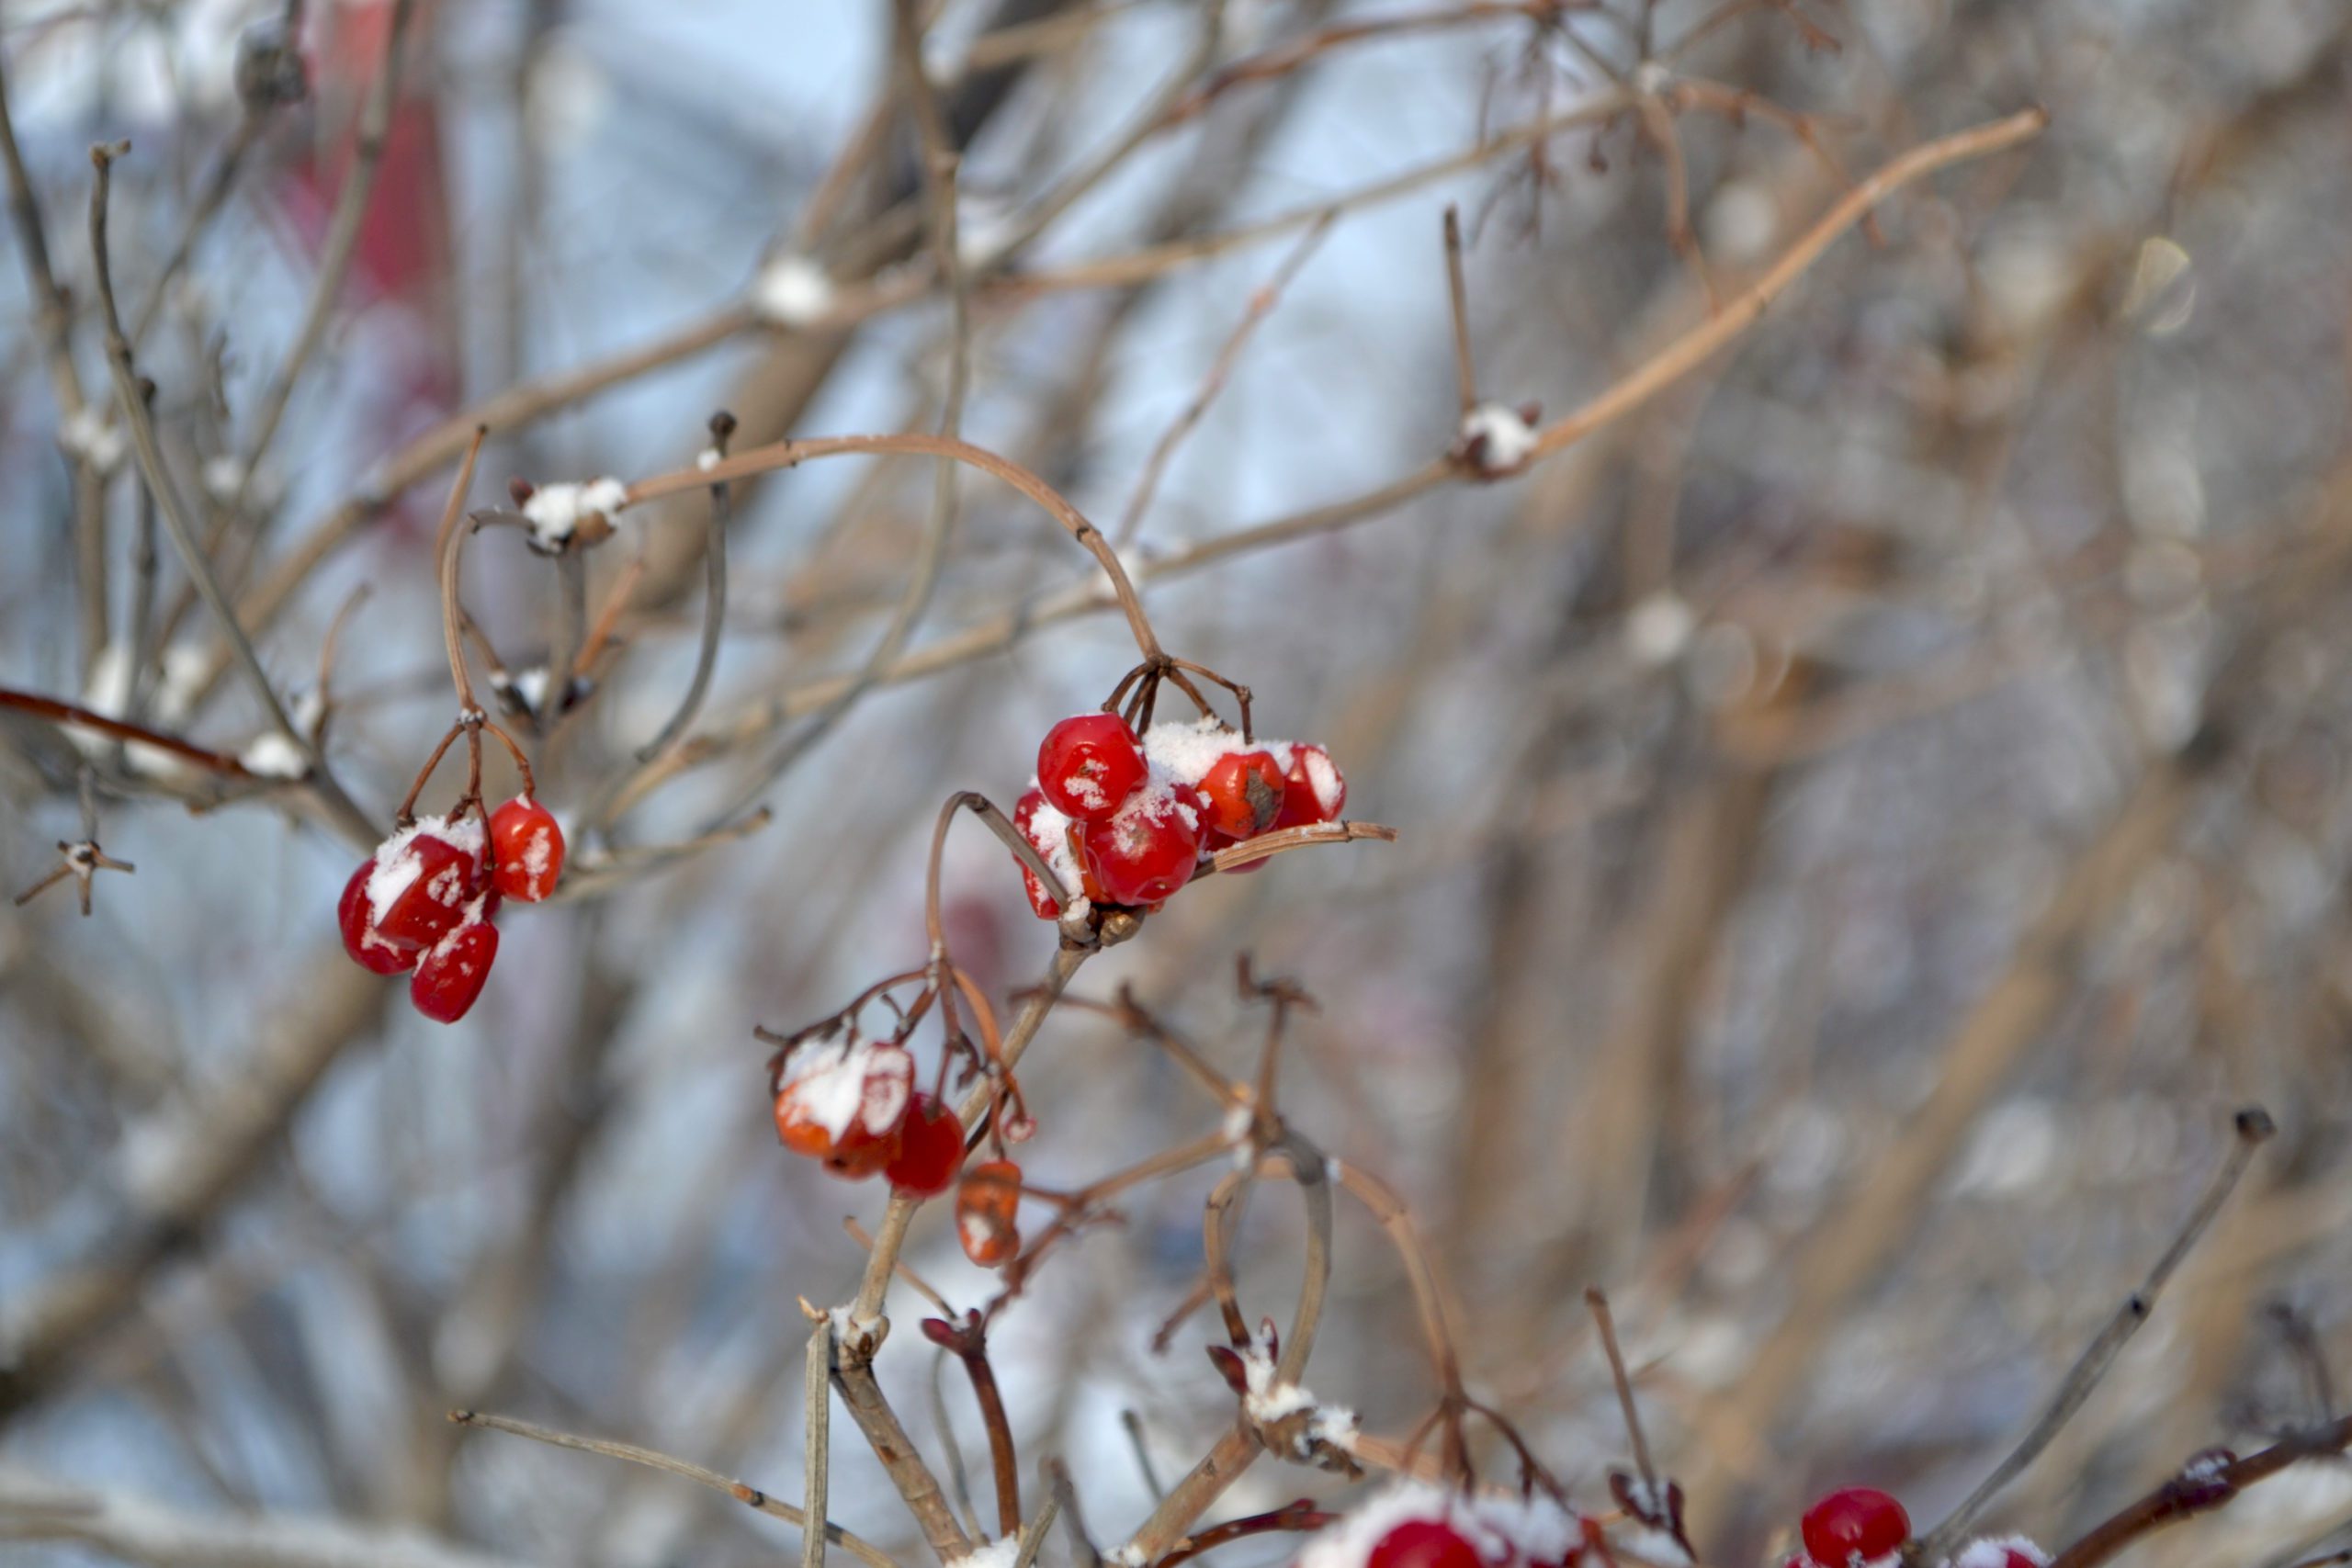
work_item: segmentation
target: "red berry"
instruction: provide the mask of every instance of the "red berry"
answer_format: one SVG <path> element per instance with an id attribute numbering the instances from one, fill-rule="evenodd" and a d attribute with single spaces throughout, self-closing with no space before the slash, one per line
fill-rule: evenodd
<path id="1" fill-rule="evenodd" d="M 1196 867 L 1203 836 L 1199 796 L 1185 786 L 1141 791 L 1110 819 L 1087 825 L 1083 838 L 1084 865 L 1105 901 L 1114 905 L 1145 906 L 1164 900 L 1187 883 Z"/>
<path id="2" fill-rule="evenodd" d="M 561 871 L 565 852 L 564 837 L 552 813 L 526 795 L 506 801 L 490 818 L 489 834 L 493 863 L 493 883 L 501 894 L 522 902 L 536 902 L 553 892 Z"/>
<path id="3" fill-rule="evenodd" d="M 1481 1557 L 1471 1542 L 1444 1521 L 1434 1519 L 1408 1519 L 1395 1526 L 1371 1548 L 1365 1568 L 1485 1568 Z"/>
<path id="4" fill-rule="evenodd" d="M 955 1110 L 925 1093 L 916 1092 L 904 1120 L 899 1153 L 885 1167 L 885 1175 L 896 1190 L 920 1197 L 931 1197 L 945 1190 L 956 1179 L 965 1159 L 964 1128 Z"/>
<path id="5" fill-rule="evenodd" d="M 1285 800 L 1286 779 L 1271 753 L 1261 750 L 1225 754 L 1211 766 L 1197 786 L 1206 804 L 1206 827 L 1232 840 L 1245 840 L 1272 826 Z"/>
<path id="6" fill-rule="evenodd" d="M 1067 718 L 1050 728 L 1040 747 L 1037 764 L 1038 784 L 1047 801 L 1067 816 L 1083 821 L 1102 820 L 1114 813 L 1147 779 L 1148 768 L 1133 729 L 1115 714 L 1093 713 Z"/>
<path id="7" fill-rule="evenodd" d="M 1895 1553 L 1910 1537 L 1910 1521 L 1901 1504 L 1887 1493 L 1869 1488 L 1856 1487 L 1838 1490 L 1821 1498 L 1802 1517 L 1801 1532 L 1807 1553 L 1822 1568 L 1848 1568 L 1851 1562 L 1873 1561 Z"/>
<path id="8" fill-rule="evenodd" d="M 790 1058 L 773 1109 L 780 1140 L 794 1152 L 824 1161 L 832 1173 L 854 1179 L 881 1170 L 899 1151 L 900 1132 L 912 1094 L 913 1060 L 902 1047 L 886 1043 L 837 1040 L 804 1045 Z"/>
<path id="9" fill-rule="evenodd" d="M 1344 777 L 1322 747 L 1301 743 L 1292 747 L 1292 761 L 1285 776 L 1284 796 L 1275 825 L 1283 828 L 1307 825 L 1337 819 L 1347 797 Z"/>
<path id="10" fill-rule="evenodd" d="M 963 1174 L 955 1203 L 958 1238 L 968 1258 L 983 1268 L 996 1268 L 1014 1257 L 1020 1247 L 1017 1216 L 1021 1178 L 1020 1166 L 1007 1159 L 985 1161 Z"/>
<path id="11" fill-rule="evenodd" d="M 436 944 L 461 922 L 469 905 L 484 891 L 478 826 L 430 819 L 379 849 L 362 893 L 376 937 L 394 946 L 419 953 Z"/>
<path id="12" fill-rule="evenodd" d="M 497 931 L 485 919 L 465 921 L 422 957 L 412 981 L 412 1002 L 427 1018 L 451 1024 L 463 1017 L 481 993 L 499 945 Z"/>
<path id="13" fill-rule="evenodd" d="M 366 888 L 377 863 L 372 857 L 358 867 L 347 884 L 338 905 L 338 921 L 347 953 L 356 963 L 374 973 L 387 976 L 409 970 L 418 963 L 419 950 L 391 943 L 377 933 L 370 919 Z"/>

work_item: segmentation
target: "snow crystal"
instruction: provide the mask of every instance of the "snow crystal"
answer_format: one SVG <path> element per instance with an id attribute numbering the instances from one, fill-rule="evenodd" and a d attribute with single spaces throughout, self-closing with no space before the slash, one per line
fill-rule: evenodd
<path id="1" fill-rule="evenodd" d="M 1696 619 L 1689 604 L 1669 591 L 1659 591 L 1644 597 L 1627 615 L 1623 627 L 1627 651 L 1638 663 L 1652 667 L 1663 666 L 1679 657 L 1687 647 L 1696 627 Z"/>
<path id="2" fill-rule="evenodd" d="M 2031 1540 L 2022 1537 L 1984 1538 L 1969 1541 L 1951 1561 L 1951 1568 L 2005 1568 L 2013 1551 L 2039 1568 L 2045 1568 L 2051 1560 L 2049 1554 Z"/>
<path id="3" fill-rule="evenodd" d="M 113 472 L 121 464 L 128 451 L 127 437 L 123 430 L 112 423 L 102 405 L 91 402 L 61 423 L 57 434 L 58 445 L 70 456 L 82 461 L 101 476 Z"/>
<path id="4" fill-rule="evenodd" d="M 824 319 L 833 309 L 835 299 L 833 284 L 820 264 L 804 255 L 786 252 L 766 264 L 754 279 L 751 296 L 754 309 L 768 323 L 791 328 L 807 327 Z"/>
<path id="5" fill-rule="evenodd" d="M 1240 1353 L 1245 1381 L 1243 1413 L 1272 1448 L 1288 1459 L 1316 1463 L 1323 1458 L 1317 1448 L 1329 1447 L 1351 1454 L 1360 1435 L 1359 1417 L 1351 1408 L 1321 1404 L 1304 1385 L 1280 1378 L 1271 1339 L 1262 1338 Z M 1307 1418 L 1289 1433 L 1265 1431 L 1274 1424 L 1304 1414 Z"/>
<path id="6" fill-rule="evenodd" d="M 234 500 L 243 483 L 244 467 L 234 456 L 221 455 L 209 459 L 203 464 L 200 473 L 200 483 L 205 494 L 212 500 L 225 503 Z"/>
<path id="7" fill-rule="evenodd" d="M 1536 456 L 1538 434 L 1517 411 L 1498 404 L 1481 404 L 1464 416 L 1457 434 L 1457 449 L 1471 455 L 1480 471 L 1491 475 L 1510 473 Z"/>
<path id="8" fill-rule="evenodd" d="M 619 479 L 608 476 L 582 483 L 555 483 L 538 487 L 523 505 L 522 513 L 530 525 L 534 546 L 548 553 L 558 551 L 571 538 L 582 521 L 597 514 L 611 522 L 627 504 L 626 486 Z"/>
<path id="9" fill-rule="evenodd" d="M 302 750 L 279 731 L 270 730 L 257 737 L 241 752 L 239 760 L 248 773 L 264 778 L 299 779 L 308 774 L 310 763 Z"/>
<path id="10" fill-rule="evenodd" d="M 698 470 L 707 472 L 716 468 L 721 460 L 721 456 L 715 446 L 703 448 L 697 455 L 695 464 Z"/>

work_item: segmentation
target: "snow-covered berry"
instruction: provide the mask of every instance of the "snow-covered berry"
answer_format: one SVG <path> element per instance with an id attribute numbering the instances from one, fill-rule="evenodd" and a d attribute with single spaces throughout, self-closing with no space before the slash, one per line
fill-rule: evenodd
<path id="1" fill-rule="evenodd" d="M 967 1168 L 958 1186 L 955 1207 L 958 1239 L 968 1259 L 982 1268 L 996 1268 L 1012 1259 L 1020 1247 L 1017 1216 L 1022 1172 L 1016 1162 L 996 1158 Z"/>
<path id="2" fill-rule="evenodd" d="M 916 1091 L 901 1125 L 898 1153 L 885 1165 L 884 1174 L 895 1190 L 917 1197 L 931 1197 L 945 1190 L 956 1179 L 965 1158 L 964 1128 L 955 1110 L 924 1092 Z"/>
<path id="3" fill-rule="evenodd" d="M 1071 716 L 1051 727 L 1040 746 L 1037 761 L 1038 785 L 1047 801 L 1066 816 L 1087 823 L 1111 818 L 1146 781 L 1148 769 L 1135 731 L 1117 715 L 1098 712 Z"/>
<path id="4" fill-rule="evenodd" d="M 459 924 L 420 958 L 412 980 L 411 998 L 417 1011 L 442 1023 L 455 1023 L 469 1010 L 484 987 L 498 948 L 497 929 L 486 919 L 469 919 Z"/>
<path id="5" fill-rule="evenodd" d="M 1822 1568 L 1849 1568 L 1850 1564 L 1875 1561 L 1897 1551 L 1910 1537 L 1910 1519 L 1900 1503 L 1887 1493 L 1866 1487 L 1850 1487 L 1830 1492 L 1804 1514 L 1800 1529 L 1808 1556 Z"/>
<path id="6" fill-rule="evenodd" d="M 553 892 L 560 877 L 565 854 L 564 838 L 553 814 L 528 796 L 518 796 L 506 802 L 492 814 L 489 825 L 494 884 L 502 895 L 524 902 L 537 902 Z"/>

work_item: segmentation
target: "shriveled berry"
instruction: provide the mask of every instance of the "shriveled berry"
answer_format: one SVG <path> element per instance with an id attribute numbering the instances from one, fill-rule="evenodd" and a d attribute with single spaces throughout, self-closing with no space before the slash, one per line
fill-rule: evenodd
<path id="1" fill-rule="evenodd" d="M 916 1092 L 902 1124 L 899 1153 L 886 1165 L 884 1173 L 895 1190 L 920 1197 L 931 1197 L 945 1190 L 960 1172 L 965 1157 L 964 1128 L 955 1110 L 924 1092 Z"/>
<path id="2" fill-rule="evenodd" d="M 378 933 L 371 920 L 366 888 L 376 863 L 372 857 L 355 870 L 338 903 L 338 922 L 347 953 L 356 963 L 374 973 L 388 976 L 413 968 L 421 955 L 419 949 L 391 943 Z"/>
<path id="3" fill-rule="evenodd" d="M 835 1040 L 802 1046 L 789 1060 L 773 1110 L 781 1142 L 795 1152 L 823 1161 L 834 1174 L 854 1179 L 880 1171 L 898 1152 L 900 1131 L 912 1095 L 913 1058 L 901 1047 L 885 1042 Z"/>
<path id="4" fill-rule="evenodd" d="M 1202 814 L 1198 795 L 1183 785 L 1141 791 L 1113 817 L 1086 826 L 1082 842 L 1084 866 L 1108 903 L 1144 907 L 1168 898 L 1189 880 L 1196 868 L 1202 839 Z"/>
<path id="5" fill-rule="evenodd" d="M 1478 1551 L 1465 1537 L 1442 1519 L 1406 1519 L 1391 1529 L 1370 1549 L 1365 1568 L 1485 1568 Z"/>
<path id="6" fill-rule="evenodd" d="M 1198 786 L 1206 806 L 1205 827 L 1234 840 L 1245 840 L 1273 826 L 1285 799 L 1286 779 L 1272 754 L 1263 750 L 1227 753 L 1210 767 Z"/>
<path id="7" fill-rule="evenodd" d="M 1038 784 L 1047 801 L 1064 814 L 1083 822 L 1108 818 L 1145 783 L 1148 770 L 1134 730 L 1115 714 L 1091 713 L 1063 719 L 1048 731 L 1040 747 L 1037 764 Z"/>
<path id="8" fill-rule="evenodd" d="M 560 877 L 565 853 L 564 837 L 551 811 L 526 796 L 516 796 L 500 807 L 491 818 L 489 828 L 494 885 L 502 895 L 525 902 L 539 901 L 553 892 Z"/>
<path id="9" fill-rule="evenodd" d="M 435 819 L 396 837 L 379 851 L 362 892 L 373 931 L 379 940 L 416 953 L 433 947 L 459 924 L 469 905 L 484 890 L 479 824 Z"/>
<path id="10" fill-rule="evenodd" d="M 1822 1568 L 1849 1568 L 1850 1563 L 1878 1560 L 1897 1551 L 1910 1537 L 1910 1521 L 1901 1504 L 1889 1494 L 1871 1488 L 1854 1487 L 1837 1490 L 1822 1497 L 1802 1517 L 1801 1532 L 1807 1553 Z"/>
<path id="11" fill-rule="evenodd" d="M 967 1169 L 958 1186 L 956 1205 L 957 1236 L 968 1258 L 979 1267 L 995 1268 L 1013 1258 L 1021 1244 L 1016 1220 L 1022 1171 L 1015 1162 L 997 1158 Z"/>
<path id="12" fill-rule="evenodd" d="M 1304 742 L 1292 747 L 1292 761 L 1285 776 L 1283 799 L 1275 825 L 1283 828 L 1309 825 L 1337 819 L 1346 801 L 1346 781 L 1324 748 Z"/>
<path id="13" fill-rule="evenodd" d="M 1012 819 L 1022 835 L 1050 862 L 1055 849 L 1035 823 L 1037 811 L 1047 803 L 1040 789 L 1034 787 L 1024 793 L 1016 804 Z M 1035 874 L 1016 855 L 1015 863 L 1020 866 L 1026 894 L 1035 913 L 1041 919 L 1057 919 L 1062 911 Z"/>
<path id="14" fill-rule="evenodd" d="M 440 1022 L 454 1023 L 468 1012 L 483 989 L 498 947 L 498 932 L 488 920 L 469 920 L 457 928 L 420 959 L 412 981 L 412 1002 L 420 1013 Z"/>

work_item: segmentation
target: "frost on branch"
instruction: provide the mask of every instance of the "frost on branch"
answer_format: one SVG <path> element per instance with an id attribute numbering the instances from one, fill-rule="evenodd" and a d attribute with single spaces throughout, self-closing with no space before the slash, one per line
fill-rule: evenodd
<path id="1" fill-rule="evenodd" d="M 558 483 L 537 487 L 522 503 L 520 512 L 529 525 L 531 544 L 536 550 L 551 555 L 560 553 L 575 540 L 589 544 L 599 543 L 612 533 L 615 519 L 627 503 L 627 489 L 619 479 L 605 477 L 581 483 Z"/>
<path id="2" fill-rule="evenodd" d="M 1211 1357 L 1242 1401 L 1242 1412 L 1268 1450 L 1280 1457 L 1355 1478 L 1363 1473 L 1353 1456 L 1360 1431 L 1358 1415 L 1347 1407 L 1321 1403 L 1302 1384 L 1282 1379 L 1278 1370 L 1279 1345 L 1272 1320 L 1263 1322 L 1252 1344 L 1239 1350 L 1212 1345 Z"/>
<path id="3" fill-rule="evenodd" d="M 762 319 L 774 325 L 788 328 L 805 328 L 824 319 L 834 309 L 835 296 L 833 285 L 822 267 L 808 256 L 787 253 L 769 262 L 758 274 L 752 288 L 752 303 Z"/>
<path id="4" fill-rule="evenodd" d="M 1486 403 L 1470 410 L 1462 420 L 1453 449 L 1453 457 L 1484 478 L 1501 478 L 1519 472 L 1536 456 L 1539 437 L 1532 423 L 1532 410 L 1515 410 L 1499 404 Z"/>

